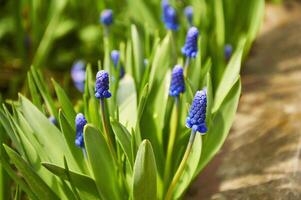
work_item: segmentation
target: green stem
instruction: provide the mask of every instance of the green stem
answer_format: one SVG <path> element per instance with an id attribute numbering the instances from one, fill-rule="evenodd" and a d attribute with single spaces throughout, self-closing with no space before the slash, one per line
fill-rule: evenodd
<path id="1" fill-rule="evenodd" d="M 172 125 L 170 129 L 170 133 L 168 143 L 167 154 L 165 166 L 164 177 L 164 183 L 168 183 L 171 169 L 171 165 L 173 150 L 173 148 L 176 136 L 177 130 L 177 126 L 179 118 L 179 97 L 176 97 L 175 100 L 175 104 L 174 104 L 171 118 L 172 120 Z"/>
<path id="2" fill-rule="evenodd" d="M 190 62 L 190 58 L 188 57 L 186 57 L 184 68 L 184 75 L 186 78 L 188 74 L 188 70 L 189 66 L 188 68 Z"/>
<path id="3" fill-rule="evenodd" d="M 104 99 L 102 99 L 100 100 L 101 104 L 102 120 L 103 128 L 107 141 L 108 145 L 109 143 L 109 148 L 112 154 L 119 171 L 122 177 L 123 184 L 125 184 L 126 188 L 129 188 L 126 181 L 125 175 L 123 173 L 122 167 L 120 163 L 118 161 L 117 154 L 113 146 L 113 144 L 111 138 L 109 134 L 109 130 L 106 122 L 105 111 Z"/>
<path id="4" fill-rule="evenodd" d="M 103 130 L 105 134 L 106 139 L 109 146 L 109 148 L 112 154 L 116 161 L 116 165 L 117 163 L 117 159 L 116 152 L 115 152 L 111 138 L 109 134 L 109 130 L 107 125 L 106 118 L 105 110 L 104 99 L 102 99 L 100 100 L 101 108 L 101 116 L 103 128 Z"/>
<path id="5" fill-rule="evenodd" d="M 192 130 L 188 144 L 184 155 L 181 162 L 173 179 L 170 185 L 166 195 L 165 200 L 171 200 L 173 193 L 174 190 L 176 185 L 185 169 L 186 163 L 191 152 L 192 147 L 195 139 L 196 132 L 193 130 Z"/>

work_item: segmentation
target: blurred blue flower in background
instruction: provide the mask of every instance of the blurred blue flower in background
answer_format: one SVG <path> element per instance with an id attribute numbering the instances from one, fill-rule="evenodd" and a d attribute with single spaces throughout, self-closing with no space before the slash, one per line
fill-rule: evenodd
<path id="1" fill-rule="evenodd" d="M 55 117 L 53 116 L 49 116 L 48 120 L 49 120 L 52 124 L 57 125 L 57 121 Z"/>
<path id="2" fill-rule="evenodd" d="M 113 22 L 113 11 L 110 9 L 106 9 L 102 11 L 100 18 L 100 23 L 101 23 L 107 26 L 111 25 Z"/>
<path id="3" fill-rule="evenodd" d="M 191 6 L 187 6 L 186 8 L 185 6 L 184 13 L 188 21 L 190 26 L 192 26 L 193 18 L 193 7 Z"/>
<path id="4" fill-rule="evenodd" d="M 85 83 L 86 75 L 86 70 L 84 61 L 80 60 L 79 60 L 75 62 L 74 63 L 71 70 L 71 77 L 75 86 L 80 92 L 84 92 Z"/>
<path id="5" fill-rule="evenodd" d="M 118 50 L 112 50 L 111 54 L 111 58 L 113 62 L 115 69 L 119 66 L 118 65 L 120 58 L 120 54 Z M 124 77 L 125 73 L 124 67 L 121 65 L 120 66 L 119 77 L 122 78 Z"/>
<path id="6" fill-rule="evenodd" d="M 224 55 L 226 60 L 229 60 L 231 58 L 232 52 L 232 48 L 231 44 L 226 44 L 224 48 Z"/>
<path id="7" fill-rule="evenodd" d="M 197 28 L 195 27 L 190 27 L 188 31 L 186 37 L 186 39 L 184 47 L 182 49 L 182 53 L 187 57 L 192 58 L 196 57 L 198 50 L 198 35 L 199 33 Z"/>
<path id="8" fill-rule="evenodd" d="M 170 83 L 169 95 L 174 97 L 178 97 L 180 94 L 185 92 L 185 85 L 184 78 L 183 69 L 180 65 L 176 65 L 173 69 L 172 72 L 171 85 Z"/>
<path id="9" fill-rule="evenodd" d="M 178 23 L 176 11 L 168 2 L 167 0 L 163 0 L 162 2 L 163 16 L 163 21 L 165 25 L 166 28 L 172 30 L 178 30 Z"/>

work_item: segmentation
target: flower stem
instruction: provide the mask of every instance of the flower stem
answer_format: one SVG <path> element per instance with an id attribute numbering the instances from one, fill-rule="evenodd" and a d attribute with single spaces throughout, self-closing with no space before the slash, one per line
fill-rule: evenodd
<path id="1" fill-rule="evenodd" d="M 184 76 L 187 77 L 188 73 L 188 67 L 190 63 L 190 58 L 188 57 L 186 57 L 184 68 Z"/>
<path id="2" fill-rule="evenodd" d="M 193 130 L 192 130 L 188 144 L 184 155 L 181 162 L 173 179 L 170 185 L 166 195 L 165 200 L 171 200 L 175 187 L 181 176 L 184 171 L 186 163 L 191 152 L 192 147 L 195 139 L 196 132 Z"/>
<path id="3" fill-rule="evenodd" d="M 101 106 L 101 110 L 102 114 L 101 116 L 103 128 L 103 130 L 105 134 L 106 139 L 109 146 L 109 148 L 114 158 L 117 159 L 116 154 L 114 150 L 113 145 L 111 138 L 109 134 L 109 130 L 107 124 L 106 118 L 105 111 L 104 99 L 101 99 L 100 102 Z"/>
<path id="4" fill-rule="evenodd" d="M 171 118 L 172 120 L 172 125 L 170 129 L 170 133 L 168 141 L 167 155 L 166 159 L 164 175 L 164 182 L 167 183 L 168 183 L 171 169 L 171 164 L 173 152 L 173 148 L 176 136 L 177 131 L 177 127 L 179 115 L 179 97 L 176 97 L 175 100 L 175 104 L 174 104 Z"/>

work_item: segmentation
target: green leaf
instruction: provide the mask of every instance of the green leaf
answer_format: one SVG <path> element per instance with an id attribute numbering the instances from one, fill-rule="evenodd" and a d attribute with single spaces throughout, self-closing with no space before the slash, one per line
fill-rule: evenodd
<path id="1" fill-rule="evenodd" d="M 175 199 L 179 199 L 183 194 L 186 190 L 192 181 L 196 172 L 198 165 L 200 158 L 201 160 L 202 144 L 202 138 L 201 134 L 196 133 L 195 140 L 193 144 L 193 146 L 182 175 L 177 184 L 175 191 L 174 197 Z"/>
<path id="2" fill-rule="evenodd" d="M 76 186 L 80 193 L 80 196 L 84 199 L 100 199 L 96 185 L 95 181 L 91 178 L 90 177 L 83 174 L 80 174 L 69 170 L 68 172 L 73 183 Z M 45 162 L 41 164 L 51 172 L 61 178 L 65 180 L 68 180 L 67 174 L 67 170 L 63 168 L 58 166 L 51 163 L 45 163 Z"/>
<path id="3" fill-rule="evenodd" d="M 97 129 L 92 126 L 88 124 L 84 129 L 84 136 L 85 146 L 88 158 L 92 172 L 93 172 L 98 191 L 102 198 L 107 199 L 121 199 L 119 185 L 117 176 L 116 171 L 117 171 L 112 154 L 111 153 L 104 137 Z"/>
<path id="4" fill-rule="evenodd" d="M 147 26 L 150 26 L 150 30 L 154 30 L 153 29 L 158 27 L 159 26 L 158 21 L 155 20 L 155 16 L 153 14 L 152 10 L 150 10 L 149 6 L 147 6 L 148 1 L 130 0 L 128 2 L 128 7 L 130 15 L 137 21 L 141 23 L 142 24 L 147 24 Z"/>
<path id="5" fill-rule="evenodd" d="M 241 83 L 239 78 L 224 100 L 217 112 L 213 114 L 213 118 L 207 133 L 206 137 L 206 141 L 203 146 L 202 158 L 198 164 L 198 168 L 195 174 L 195 177 L 199 173 L 214 156 L 222 146 L 228 134 L 234 119 L 238 104 L 241 91 Z"/>
<path id="6" fill-rule="evenodd" d="M 142 92 L 140 98 L 138 106 L 138 110 L 137 113 L 138 111 L 137 119 L 138 123 L 139 123 L 143 114 L 146 103 L 148 97 L 149 91 L 149 86 L 147 83 L 144 87 Z"/>
<path id="7" fill-rule="evenodd" d="M 7 173 L 12 179 L 15 183 L 19 185 L 22 189 L 31 199 L 38 200 L 37 196 L 36 195 L 25 182 L 24 179 L 23 179 L 17 175 L 15 169 L 12 168 L 9 163 L 7 155 L 4 156 L 4 153 L 1 151 L 4 151 L 4 149 L 2 145 L 0 148 L 0 160 L 1 166 L 5 169 Z M 2 193 L 3 195 L 5 194 L 3 193 Z M 9 198 L 4 198 L 7 199 Z M 9 192 L 8 190 L 7 192 Z"/>
<path id="8" fill-rule="evenodd" d="M 54 101 L 53 100 L 51 97 L 50 93 L 46 85 L 45 81 L 42 81 L 42 78 L 40 74 L 34 66 L 32 66 L 30 71 L 36 86 L 37 86 L 38 90 L 41 94 L 44 100 L 48 110 L 53 117 L 57 118 L 57 113 Z"/>
<path id="9" fill-rule="evenodd" d="M 77 163 L 83 171 L 87 172 L 88 171 L 86 168 L 83 155 L 82 150 L 75 145 L 75 134 L 76 136 L 75 130 L 71 127 L 66 118 L 62 112 L 63 111 L 59 111 L 59 121 L 62 132 L 65 138 L 67 144 L 71 152 Z"/>
<path id="10" fill-rule="evenodd" d="M 26 181 L 29 185 L 32 190 L 39 199 L 52 200 L 59 199 L 59 198 L 46 184 L 34 171 L 16 152 L 9 147 L 5 145 L 4 146 L 4 147 L 7 153 L 11 160 L 16 166 L 17 168 L 24 177 Z"/>
<path id="11" fill-rule="evenodd" d="M 131 147 L 131 135 L 126 128 L 122 124 L 117 121 L 113 119 L 111 119 L 111 125 L 117 139 L 117 140 L 121 146 L 121 147 L 125 154 L 128 159 L 129 163 L 131 167 L 132 168 L 133 168 L 134 160 L 132 156 Z"/>
<path id="12" fill-rule="evenodd" d="M 120 84 L 117 93 L 117 103 L 119 110 L 119 121 L 125 126 L 130 129 L 135 127 L 136 126 L 137 118 L 137 97 L 135 85 L 133 78 L 129 75 L 127 75 L 122 79 L 120 80 Z"/>
<path id="13" fill-rule="evenodd" d="M 150 89 L 151 87 L 152 89 L 154 82 L 159 81 L 159 83 L 163 79 L 168 68 L 169 68 L 171 56 L 171 33 L 169 32 L 165 37 L 163 40 L 156 49 L 156 51 L 154 54 L 154 59 L 152 64 L 151 69 L 149 80 Z"/>
<path id="14" fill-rule="evenodd" d="M 138 31 L 135 25 L 131 25 L 132 44 L 133 50 L 134 59 L 134 63 L 135 69 L 134 67 L 134 72 L 136 83 L 140 83 L 140 82 L 142 78 L 142 74 L 144 67 L 143 59 L 144 61 L 143 49 Z"/>
<path id="15" fill-rule="evenodd" d="M 20 143 L 20 140 L 18 136 L 15 132 L 11 124 L 10 119 L 5 112 L 1 109 L 0 110 L 0 121 L 2 124 L 6 132 L 6 133 L 12 141 L 15 146 L 16 147 L 18 151 L 22 151 L 23 149 Z M 5 105 L 3 105 L 4 107 L 5 109 Z M 1 132 L 0 136 L 2 134 Z"/>
<path id="16" fill-rule="evenodd" d="M 40 96 L 34 83 L 34 81 L 30 72 L 28 72 L 27 75 L 28 85 L 30 93 L 32 98 L 33 104 L 35 104 L 41 111 L 42 109 L 42 104 Z"/>
<path id="17" fill-rule="evenodd" d="M 29 100 L 24 97 L 20 95 L 20 99 L 21 107 L 24 116 L 26 120 L 30 125 L 36 138 L 39 142 L 43 148 L 45 152 L 47 152 L 49 159 L 56 164 L 63 165 L 62 155 L 65 155 L 71 165 L 73 170 L 79 168 L 75 161 L 71 153 L 66 144 L 62 133 L 58 130 L 56 126 L 51 123 Z"/>
<path id="18" fill-rule="evenodd" d="M 216 93 L 213 107 L 212 112 L 216 112 L 219 108 L 224 99 L 227 95 L 233 86 L 237 81 L 239 77 L 239 74 L 241 66 L 241 62 L 245 41 L 245 39 L 242 39 L 239 44 L 236 50 L 231 58 L 230 62 L 229 62 L 218 87 Z"/>
<path id="19" fill-rule="evenodd" d="M 76 112 L 75 112 L 72 104 L 70 100 L 61 86 L 53 79 L 52 80 L 53 84 L 58 98 L 58 100 L 64 113 L 65 113 L 66 117 L 67 118 L 70 125 L 73 125 L 76 116 Z"/>
<path id="20" fill-rule="evenodd" d="M 213 93 L 211 74 L 209 73 L 208 72 L 206 77 L 207 81 L 207 85 L 206 83 L 207 93 L 207 99 L 206 116 L 206 122 L 207 126 L 208 126 L 211 119 L 211 112 L 214 98 L 213 100 Z"/>
<path id="21" fill-rule="evenodd" d="M 148 140 L 145 140 L 140 144 L 136 158 L 134 167 L 133 190 L 133 199 L 136 200 L 156 200 L 157 198 L 157 179 L 156 164 L 154 155 L 153 150 L 151 144 Z"/>

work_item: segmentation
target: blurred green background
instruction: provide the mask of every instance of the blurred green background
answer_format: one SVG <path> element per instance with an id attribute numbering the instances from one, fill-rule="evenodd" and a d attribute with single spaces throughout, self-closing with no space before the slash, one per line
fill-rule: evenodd
<path id="1" fill-rule="evenodd" d="M 117 1 L 101 0 L 88 0 L 84 1 L 74 0 L 53 0 L 49 1 L 31 0 L 0 0 L 0 88 L 2 96 L 6 97 L 15 98 L 18 91 L 26 92 L 24 81 L 26 77 L 26 73 L 32 64 L 46 71 L 47 76 L 59 76 L 61 80 L 65 80 L 65 86 L 69 86 L 69 73 L 62 73 L 70 70 L 74 60 L 83 59 L 96 67 L 98 60 L 103 60 L 104 55 L 103 30 L 99 22 L 99 16 L 101 11 L 106 8 L 112 9 L 114 13 L 114 24 L 110 29 L 110 49 L 120 49 L 120 42 L 126 43 L 130 37 L 130 24 L 136 24 L 146 51 L 142 53 L 147 59 L 150 55 L 152 46 L 156 37 L 165 35 L 166 31 L 161 20 L 161 0 L 123 0 Z M 194 9 L 194 25 L 199 28 L 202 39 L 202 58 L 211 57 L 216 70 L 215 74 L 221 74 L 225 66 L 224 55 L 224 45 L 229 43 L 235 47 L 240 37 L 246 36 L 247 40 L 245 54 L 249 50 L 251 43 L 254 39 L 258 29 L 258 25 L 263 13 L 263 0 L 225 0 L 221 1 L 203 0 L 193 0 L 189 1 L 173 0 L 169 2 L 176 8 L 181 26 L 179 31 L 175 33 L 178 54 L 184 42 L 186 31 L 188 27 L 183 11 L 185 6 L 192 5 Z"/>

